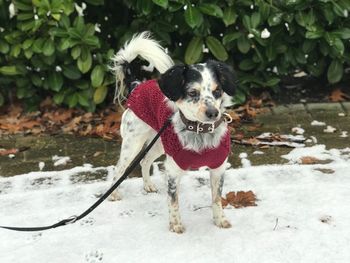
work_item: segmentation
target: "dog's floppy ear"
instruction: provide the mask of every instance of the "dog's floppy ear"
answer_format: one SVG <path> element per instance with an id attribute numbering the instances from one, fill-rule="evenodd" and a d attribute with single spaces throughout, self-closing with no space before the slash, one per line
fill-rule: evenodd
<path id="1" fill-rule="evenodd" d="M 231 96 L 235 94 L 234 93 L 236 88 L 236 83 L 237 83 L 235 74 L 232 68 L 228 65 L 224 63 L 218 61 L 212 60 L 207 61 L 207 66 L 211 69 L 212 69 L 216 76 L 218 81 L 219 81 L 224 92 Z"/>
<path id="2" fill-rule="evenodd" d="M 185 77 L 185 73 L 187 69 L 187 66 L 183 65 L 175 65 L 169 69 L 163 74 L 161 76 L 158 82 L 160 88 L 166 97 L 173 101 L 176 101 L 182 97 L 184 92 Z"/>

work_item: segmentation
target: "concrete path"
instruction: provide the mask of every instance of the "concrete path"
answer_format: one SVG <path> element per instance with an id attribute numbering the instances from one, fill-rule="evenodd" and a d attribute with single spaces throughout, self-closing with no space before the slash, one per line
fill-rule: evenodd
<path id="1" fill-rule="evenodd" d="M 118 159 L 120 142 L 116 141 L 115 142 L 105 141 L 99 138 L 83 138 L 70 135 L 50 136 L 3 136 L 0 140 L 0 148 L 14 148 L 29 147 L 31 148 L 16 155 L 14 159 L 7 156 L 0 156 L 0 176 L 9 176 L 21 174 L 39 170 L 39 163 L 44 161 L 45 165 L 43 170 L 61 170 L 70 168 L 88 163 L 93 165 L 94 167 L 114 165 Z M 315 142 L 315 138 L 318 144 L 325 144 L 328 149 L 333 148 L 343 148 L 350 147 L 350 137 L 340 137 L 347 132 L 350 134 L 350 102 L 342 103 L 325 103 L 297 104 L 285 106 L 278 106 L 267 110 L 267 112 L 258 116 L 255 122 L 264 124 L 257 130 L 252 132 L 246 131 L 245 135 L 254 136 L 264 132 L 268 132 L 284 134 L 292 134 L 291 129 L 294 127 L 302 127 L 305 131 L 304 135 L 307 139 L 312 137 Z M 286 162 L 280 156 L 289 152 L 292 148 L 278 147 L 273 147 L 262 149 L 250 146 L 232 145 L 232 151 L 231 162 L 234 168 L 242 165 L 239 155 L 243 152 L 247 153 L 249 159 L 252 165 L 267 164 L 278 164 Z M 69 156 L 71 160 L 66 165 L 54 166 L 54 162 L 51 157 L 56 156 Z M 310 124 L 314 120 L 325 123 L 337 129 L 335 133 L 326 133 L 323 131 L 327 126 L 314 126 Z M 134 176 L 140 175 L 140 170 L 134 172 Z M 265 154 L 252 154 L 257 150 Z M 244 129 L 250 125 L 247 125 L 242 128 Z M 312 141 L 310 145 L 315 144 Z"/>

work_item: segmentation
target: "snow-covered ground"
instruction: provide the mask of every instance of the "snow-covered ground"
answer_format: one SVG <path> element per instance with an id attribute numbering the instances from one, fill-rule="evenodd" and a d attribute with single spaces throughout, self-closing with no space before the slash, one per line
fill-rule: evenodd
<path id="1" fill-rule="evenodd" d="M 190 172 L 182 178 L 180 194 L 180 209 L 186 232 L 181 235 L 168 232 L 168 220 L 165 181 L 161 172 L 155 167 L 153 182 L 160 188 L 157 194 L 145 194 L 142 190 L 142 178 L 129 179 L 122 184 L 121 188 L 124 198 L 121 202 L 105 202 L 86 218 L 74 224 L 47 231 L 29 233 L 0 230 L 0 263 L 25 262 L 42 263 L 83 262 L 200 262 L 269 263 L 280 262 L 331 263 L 350 262 L 350 149 L 338 150 L 326 150 L 322 145 L 310 148 L 296 149 L 284 157 L 290 160 L 289 164 L 228 169 L 223 192 L 252 190 L 259 200 L 257 206 L 238 209 L 224 209 L 233 226 L 231 229 L 220 229 L 214 226 L 211 219 L 209 178 L 208 171 Z M 81 212 L 91 205 L 96 199 L 96 195 L 102 192 L 110 186 L 110 182 L 103 179 L 83 181 L 78 179 L 82 174 L 98 170 L 105 171 L 110 178 L 113 173 L 113 167 L 97 168 L 86 166 L 58 172 L 38 172 L 7 178 L 0 178 L 0 225 L 29 226 L 47 225 Z M 297 162 L 303 156 L 311 156 L 324 160 L 331 160 L 329 164 L 301 165 Z"/>

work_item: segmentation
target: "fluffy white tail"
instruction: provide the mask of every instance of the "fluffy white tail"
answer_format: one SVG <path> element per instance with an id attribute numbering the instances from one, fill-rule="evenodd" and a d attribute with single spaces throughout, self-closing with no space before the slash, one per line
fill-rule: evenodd
<path id="1" fill-rule="evenodd" d="M 174 65 L 173 61 L 166 53 L 164 49 L 158 42 L 151 38 L 150 32 L 142 32 L 142 33 L 134 35 L 132 39 L 129 42 L 125 43 L 124 47 L 119 50 L 116 55 L 113 56 L 112 61 L 113 64 L 111 68 L 114 72 L 116 77 L 116 89 L 115 93 L 114 100 L 118 100 L 119 104 L 121 103 L 124 98 L 125 86 L 125 66 L 130 63 L 138 56 L 142 57 L 145 60 L 150 63 L 150 67 L 155 67 L 160 73 L 164 73 L 167 70 Z"/>

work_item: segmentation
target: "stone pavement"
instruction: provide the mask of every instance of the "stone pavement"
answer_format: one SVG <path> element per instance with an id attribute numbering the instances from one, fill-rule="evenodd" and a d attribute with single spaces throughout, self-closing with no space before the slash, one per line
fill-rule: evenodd
<path id="1" fill-rule="evenodd" d="M 2 136 L 0 139 L 0 148 L 13 148 L 30 147 L 29 149 L 18 154 L 12 159 L 7 156 L 0 156 L 0 176 L 9 176 L 27 173 L 33 171 L 39 171 L 39 162 L 45 162 L 45 166 L 43 170 L 62 170 L 89 163 L 96 167 L 114 165 L 118 159 L 120 143 L 119 141 L 112 142 L 97 138 L 84 138 L 71 135 L 47 136 L 17 136 Z M 258 116 L 255 122 L 264 124 L 257 130 L 252 132 L 246 131 L 246 135 L 253 136 L 257 135 L 263 132 L 270 132 L 284 134 L 291 134 L 291 128 L 299 126 L 305 130 L 304 136 L 307 138 L 313 137 L 317 138 L 318 144 L 324 144 L 329 148 L 343 148 L 350 147 L 350 137 L 340 137 L 342 131 L 346 131 L 350 133 L 350 102 L 342 103 L 315 103 L 284 105 L 278 106 L 267 110 L 267 112 Z M 241 161 L 238 155 L 242 152 L 246 152 L 252 165 L 267 164 L 278 164 L 286 162 L 280 156 L 289 152 L 292 148 L 280 147 L 273 147 L 262 149 L 250 146 L 232 145 L 232 154 L 230 158 L 233 167 L 237 167 L 241 166 Z M 52 155 L 65 156 L 69 156 L 72 161 L 63 166 L 53 166 Z M 338 130 L 334 133 L 324 133 L 325 126 L 311 126 L 313 120 L 322 121 Z M 252 154 L 257 150 L 264 152 L 266 154 Z M 134 172 L 134 176 L 140 175 L 140 170 Z"/>

